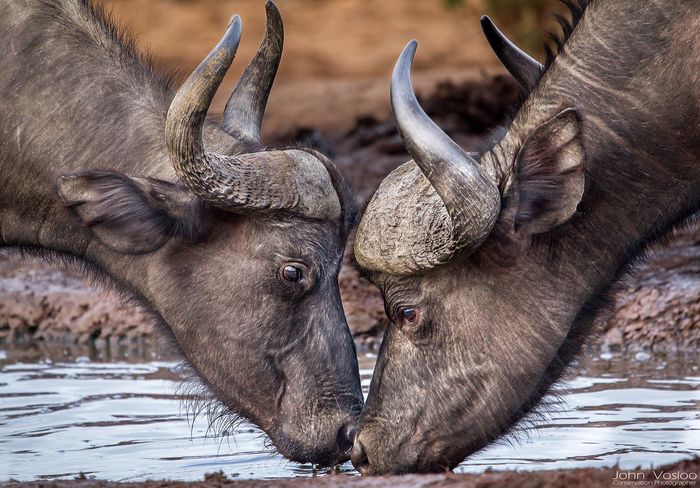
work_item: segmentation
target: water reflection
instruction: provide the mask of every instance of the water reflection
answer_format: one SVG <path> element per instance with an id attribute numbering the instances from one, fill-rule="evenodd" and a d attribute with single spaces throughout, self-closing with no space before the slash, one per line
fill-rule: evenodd
<path id="1" fill-rule="evenodd" d="M 191 425 L 186 422 L 176 390 L 177 378 L 175 362 L 160 360 L 147 348 L 101 358 L 93 351 L 41 351 L 14 348 L 0 354 L 0 470 L 0 480 L 11 478 L 22 480 L 75 477 L 81 473 L 99 478 L 123 481 L 164 478 L 192 480 L 202 478 L 205 473 L 221 470 L 231 478 L 270 478 L 324 474 L 310 466 L 291 463 L 265 449 L 261 431 L 249 425 L 238 425 L 228 438 L 206 438 L 207 422 L 200 418 Z M 700 453 L 700 375 L 696 356 L 668 357 L 656 356 L 640 361 L 633 357 L 607 356 L 584 362 L 570 381 L 558 390 L 564 401 L 544 422 L 521 433 L 521 443 L 496 445 L 461 464 L 459 471 L 479 472 L 491 467 L 498 469 L 543 469 L 611 465 L 619 462 L 624 467 L 657 465 Z M 375 357 L 368 355 L 360 359 L 363 390 L 368 389 Z M 340 473 L 353 473 L 350 463 L 339 468 Z"/>
<path id="2" fill-rule="evenodd" d="M 496 469 L 554 469 L 611 466 L 619 463 L 622 468 L 646 467 L 657 466 L 700 454 L 700 376 L 697 356 L 654 356 L 641 358 L 636 355 L 623 356 L 606 354 L 585 361 L 578 370 L 575 377 L 558 388 L 562 401 L 545 420 L 519 433 L 522 442 L 511 445 L 495 445 L 462 463 L 457 472 L 479 472 L 489 467 Z"/>

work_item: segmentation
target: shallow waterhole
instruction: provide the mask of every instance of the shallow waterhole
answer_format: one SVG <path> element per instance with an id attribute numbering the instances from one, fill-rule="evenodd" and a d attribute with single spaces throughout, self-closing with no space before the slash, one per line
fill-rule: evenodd
<path id="1" fill-rule="evenodd" d="M 188 424 L 177 390 L 176 362 L 162 360 L 147 350 L 106 354 L 95 350 L 51 352 L 0 346 L 0 481 L 11 478 L 19 480 L 72 478 L 82 473 L 89 477 L 119 481 L 154 479 L 200 480 L 205 473 L 221 470 L 230 478 L 274 478 L 323 474 L 310 466 L 291 463 L 265 449 L 261 431 L 249 425 L 238 426 L 228 437 L 207 437 L 207 421 L 202 418 Z M 524 429 L 518 437 L 519 442 L 498 444 L 461 463 L 458 472 L 480 472 L 489 468 L 527 470 L 611 466 L 617 463 L 623 468 L 656 466 L 700 454 L 700 355 L 593 354 L 574 370 L 571 379 L 557 389 L 563 401 L 546 419 Z M 367 353 L 360 358 L 362 382 L 366 395 L 375 357 Z M 348 462 L 339 469 L 343 473 L 356 474 Z"/>

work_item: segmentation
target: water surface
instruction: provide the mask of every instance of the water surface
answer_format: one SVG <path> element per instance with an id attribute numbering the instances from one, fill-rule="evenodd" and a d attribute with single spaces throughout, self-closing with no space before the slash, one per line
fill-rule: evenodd
<path id="1" fill-rule="evenodd" d="M 225 437 L 211 437 L 204 417 L 189 423 L 181 407 L 175 362 L 153 360 L 149 355 L 103 358 L 93 351 L 77 358 L 67 353 L 51 359 L 38 359 L 6 349 L 0 352 L 0 480 L 14 479 L 25 480 L 75 477 L 83 472 L 87 477 L 123 481 L 166 478 L 188 480 L 201 479 L 205 473 L 221 470 L 231 478 L 271 478 L 319 475 L 312 467 L 291 463 L 266 449 L 261 431 L 249 425 L 238 426 Z M 623 468 L 656 466 L 700 454 L 700 375 L 697 356 L 665 357 L 606 355 L 586 361 L 558 391 L 564 402 L 544 421 L 522 430 L 518 443 L 496 445 L 462 463 L 457 471 L 478 472 L 487 469 L 550 469 L 621 464 Z M 370 354 L 361 358 L 362 382 L 366 395 L 374 359 Z M 348 462 L 339 471 L 355 473 Z"/>

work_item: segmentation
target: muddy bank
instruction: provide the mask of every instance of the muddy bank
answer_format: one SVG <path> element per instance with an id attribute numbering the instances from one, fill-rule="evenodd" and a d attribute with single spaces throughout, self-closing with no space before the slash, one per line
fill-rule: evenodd
<path id="1" fill-rule="evenodd" d="M 616 468 L 598 469 L 591 468 L 572 470 L 528 472 L 487 472 L 479 475 L 463 474 L 407 475 L 402 476 L 362 478 L 356 476 L 336 475 L 313 478 L 297 478 L 273 480 L 244 480 L 238 481 L 226 477 L 221 473 L 208 474 L 202 482 L 152 481 L 133 483 L 122 483 L 90 480 L 82 478 L 68 481 L 43 481 L 28 483 L 0 483 L 0 487 L 8 488 L 22 486 L 41 488 L 108 488 L 117 486 L 122 487 L 146 488 L 183 487 L 194 488 L 215 488 L 231 486 L 246 488 L 281 487 L 298 488 L 334 488 L 339 487 L 380 488 L 397 486 L 419 488 L 457 487 L 470 488 L 503 488 L 508 487 L 531 488 L 539 487 L 558 488 L 599 488 L 625 485 L 614 485 L 615 477 L 634 476 L 637 481 L 645 480 L 650 485 L 632 484 L 627 486 L 698 486 L 700 475 L 700 457 L 649 470 L 621 470 Z"/>
<path id="2" fill-rule="evenodd" d="M 40 262 L 25 262 L 18 259 L 0 256 L 0 342 L 45 342 L 51 344 L 86 344 L 93 341 L 114 342 L 131 342 L 149 338 L 152 333 L 152 326 L 148 317 L 132 305 L 123 304 L 115 293 L 95 288 L 87 279 L 76 272 L 55 270 Z"/>
<path id="3" fill-rule="evenodd" d="M 0 256 L 0 341 L 36 341 L 82 343 L 97 341 L 124 343 L 148 339 L 152 332 L 150 321 L 135 307 L 123 305 L 111 292 L 94 290 L 85 279 L 74 273 L 53 270 L 40 263 L 20 263 Z M 597 343 L 608 349 L 624 349 L 687 350 L 700 348 L 700 264 L 700 227 L 694 224 L 679 232 L 664 246 L 656 247 L 622 286 L 612 308 L 613 314 L 601 324 L 602 334 Z M 274 144 L 304 143 L 313 145 L 332 156 L 353 186 L 361 206 L 370 197 L 384 176 L 409 158 L 390 117 L 357 116 L 350 130 L 323 130 L 316 126 L 298 126 L 268 139 Z M 422 104 L 439 125 L 465 148 L 474 149 L 483 141 L 485 134 L 506 117 L 513 104 L 521 94 L 514 82 L 507 76 L 483 74 L 475 78 L 461 81 L 443 81 L 419 93 Z M 340 276 L 341 291 L 350 327 L 361 343 L 376 346 L 386 321 L 381 298 L 376 289 L 349 266 L 345 266 Z"/>
<path id="4" fill-rule="evenodd" d="M 611 316 L 601 324 L 602 332 L 601 342 L 603 347 L 616 350 L 626 347 L 630 349 L 648 348 L 671 350 L 700 350 L 700 226 L 694 224 L 677 231 L 666 244 L 652 247 L 647 258 L 640 261 L 633 272 L 625 279 L 616 296 Z"/>

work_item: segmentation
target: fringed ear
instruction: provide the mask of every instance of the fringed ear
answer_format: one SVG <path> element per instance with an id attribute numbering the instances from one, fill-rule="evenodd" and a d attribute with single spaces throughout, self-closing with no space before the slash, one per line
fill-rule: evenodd
<path id="1" fill-rule="evenodd" d="M 533 235 L 546 233 L 569 220 L 575 213 L 584 193 L 585 183 L 585 154 L 581 139 L 581 130 L 579 117 L 575 109 L 567 109 L 541 125 L 528 135 L 517 156 L 515 169 L 516 173 L 515 183 L 507 196 L 498 229 L 515 247 L 512 254 L 516 254 L 527 248 Z"/>
<path id="2" fill-rule="evenodd" d="M 192 241 L 199 239 L 205 228 L 205 205 L 188 190 L 172 183 L 150 178 L 132 178 L 119 173 L 99 171 L 62 176 L 57 185 L 58 194 L 65 206 L 74 210 L 80 218 L 84 226 L 90 228 L 96 237 L 107 247 L 122 254 L 142 254 L 157 250 L 171 239 L 177 237 Z"/>

